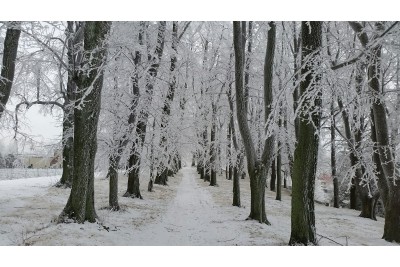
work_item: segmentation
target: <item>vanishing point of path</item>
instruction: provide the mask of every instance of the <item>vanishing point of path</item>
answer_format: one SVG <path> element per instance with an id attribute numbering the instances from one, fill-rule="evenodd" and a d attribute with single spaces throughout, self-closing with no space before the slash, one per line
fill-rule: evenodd
<path id="1" fill-rule="evenodd" d="M 176 197 L 172 200 L 165 214 L 161 217 L 161 221 L 150 224 L 140 231 L 135 239 L 138 245 L 225 245 L 225 240 L 231 240 L 235 238 L 235 231 L 229 227 L 220 222 L 220 218 L 218 214 L 218 207 L 214 205 L 213 200 L 209 192 L 197 184 L 198 175 L 195 168 L 185 167 L 181 171 L 183 176 L 180 184 L 178 185 Z"/>

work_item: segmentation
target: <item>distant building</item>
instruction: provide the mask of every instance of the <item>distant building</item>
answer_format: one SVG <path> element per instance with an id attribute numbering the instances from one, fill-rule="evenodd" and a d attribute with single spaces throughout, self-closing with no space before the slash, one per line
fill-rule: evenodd
<path id="1" fill-rule="evenodd" d="M 57 150 L 54 154 L 53 156 L 49 156 L 29 155 L 24 155 L 24 167 L 27 168 L 41 169 L 46 168 L 62 168 L 62 151 Z"/>

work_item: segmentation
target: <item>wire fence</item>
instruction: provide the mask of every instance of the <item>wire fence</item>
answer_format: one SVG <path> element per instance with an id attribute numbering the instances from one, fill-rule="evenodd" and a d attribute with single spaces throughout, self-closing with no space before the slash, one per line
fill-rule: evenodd
<path id="1" fill-rule="evenodd" d="M 45 169 L 41 169 L 19 168 L 11 168 L 9 169 L 0 169 L 0 180 L 10 180 L 27 178 L 31 178 L 47 176 L 53 176 L 60 175 L 60 177 L 62 173 L 62 169 L 51 169 L 49 168 Z"/>

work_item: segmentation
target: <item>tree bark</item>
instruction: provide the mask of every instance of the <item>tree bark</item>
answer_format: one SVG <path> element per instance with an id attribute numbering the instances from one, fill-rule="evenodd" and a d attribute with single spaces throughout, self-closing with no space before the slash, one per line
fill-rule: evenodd
<path id="1" fill-rule="evenodd" d="M 400 193 L 399 176 L 395 167 L 393 156 L 391 149 L 386 114 L 385 105 L 380 94 L 380 78 L 382 47 L 381 43 L 371 49 L 371 56 L 368 68 L 368 84 L 371 92 L 375 98 L 372 104 L 372 109 L 373 113 L 376 138 L 380 161 L 383 172 L 388 182 L 389 188 L 388 192 L 382 187 L 381 194 L 383 195 L 388 193 L 388 195 L 382 197 L 386 199 L 385 214 L 385 221 L 383 239 L 390 242 L 400 242 Z M 378 22 L 374 25 L 378 31 L 382 31 L 384 27 L 382 23 Z"/>
<path id="2" fill-rule="evenodd" d="M 336 157 L 335 130 L 336 124 L 335 120 L 334 103 L 334 98 L 332 97 L 331 101 L 331 105 L 330 110 L 331 108 L 331 128 L 330 126 L 331 134 L 331 174 L 333 181 L 334 195 L 333 204 L 335 208 L 339 208 L 339 188 L 337 176 L 336 171 Z"/>
<path id="3" fill-rule="evenodd" d="M 212 121 L 210 137 L 211 138 L 210 143 L 210 182 L 209 186 L 217 186 L 216 169 L 216 146 L 215 142 L 216 128 L 216 107 L 213 103 L 212 108 Z"/>
<path id="4" fill-rule="evenodd" d="M 94 163 L 97 147 L 97 126 L 100 109 L 101 92 L 103 84 L 103 74 L 104 70 L 103 66 L 106 59 L 106 49 L 105 40 L 110 30 L 111 22 L 86 22 L 84 33 L 84 58 L 81 65 L 83 69 L 90 65 L 92 69 L 85 71 L 79 71 L 76 78 L 76 82 L 78 89 L 76 96 L 77 100 L 75 104 L 74 121 L 74 165 L 72 189 L 67 203 L 63 211 L 60 216 L 59 221 L 63 222 L 67 217 L 81 223 L 85 221 L 95 222 L 97 216 L 94 204 Z"/>
<path id="5" fill-rule="evenodd" d="M 110 179 L 109 184 L 109 207 L 112 211 L 116 211 L 120 210 L 120 207 L 118 201 L 118 168 L 120 160 L 120 156 L 118 155 L 110 155 L 109 160 L 109 167 L 107 175 Z"/>
<path id="6" fill-rule="evenodd" d="M 307 115 L 303 111 L 300 115 L 298 141 L 295 151 L 292 179 L 293 183 L 292 188 L 291 227 L 291 235 L 289 245 L 301 244 L 306 245 L 317 243 L 315 228 L 314 201 L 314 191 L 317 161 L 319 141 L 319 133 L 322 101 L 321 99 L 322 93 L 318 85 L 320 79 L 319 68 L 320 63 L 319 55 L 322 42 L 322 22 L 302 22 L 302 63 L 300 89 L 301 98 L 305 98 L 302 103 L 303 107 L 307 109 Z M 311 117 L 312 123 L 309 122 L 309 113 Z M 316 98 L 310 97 L 310 93 Z M 306 93 L 308 97 L 305 97 Z"/>
<path id="7" fill-rule="evenodd" d="M 10 95 L 15 72 L 16 59 L 18 48 L 18 44 L 21 32 L 20 28 L 21 24 L 20 22 L 11 22 L 7 28 L 6 35 L 4 41 L 4 46 L 2 63 L 0 81 L 0 119 L 1 119 Z"/>
<path id="8" fill-rule="evenodd" d="M 74 79 L 74 73 L 81 63 L 82 57 L 82 53 L 79 48 L 83 46 L 83 36 L 84 22 L 75 22 L 75 30 L 74 27 L 74 22 L 68 20 L 66 33 L 67 41 L 68 72 L 67 85 L 67 89 L 64 98 L 64 113 L 62 135 L 63 157 L 63 170 L 61 179 L 56 186 L 69 188 L 72 186 L 73 176 L 73 159 L 74 155 L 73 150 L 74 124 L 74 106 L 76 87 Z"/>
<path id="9" fill-rule="evenodd" d="M 238 167 L 238 163 L 240 159 L 240 155 L 238 153 L 235 160 L 232 157 L 229 169 L 229 178 L 232 179 L 233 177 L 233 204 L 231 205 L 239 207 L 241 206 L 240 191 L 240 180 Z M 236 137 L 234 121 L 234 119 L 233 115 L 234 111 L 232 95 L 232 83 L 229 83 L 228 92 L 227 90 L 227 95 L 230 111 L 229 129 L 231 138 L 232 138 L 233 147 L 236 152 L 238 151 L 238 143 Z"/>
<path id="10" fill-rule="evenodd" d="M 276 162 L 275 157 L 272 162 L 271 169 L 271 173 L 270 186 L 270 190 L 274 192 L 275 192 L 276 178 Z"/>
<path id="11" fill-rule="evenodd" d="M 270 224 L 267 218 L 265 210 L 265 195 L 266 173 L 271 164 L 273 151 L 274 136 L 269 136 L 265 142 L 263 154 L 260 161 L 257 160 L 256 152 L 247 121 L 247 113 L 243 90 L 243 76 L 244 62 L 243 43 L 241 39 L 243 32 L 241 28 L 240 22 L 233 22 L 233 33 L 235 57 L 235 77 L 237 117 L 239 125 L 239 129 L 242 137 L 246 154 L 247 160 L 248 171 L 250 179 L 251 197 L 251 211 L 248 219 L 252 219 L 257 220 L 261 223 Z M 264 70 L 264 91 L 265 119 L 267 121 L 271 112 L 272 94 L 272 83 L 273 63 L 275 48 L 276 24 L 270 21 L 269 25 L 267 50 L 266 54 Z"/>
<path id="12" fill-rule="evenodd" d="M 279 147 L 280 147 L 280 142 L 278 142 L 278 148 L 276 162 L 277 160 L 277 178 L 276 195 L 276 200 L 281 200 L 281 196 L 282 178 L 282 166 L 281 155 Z"/>

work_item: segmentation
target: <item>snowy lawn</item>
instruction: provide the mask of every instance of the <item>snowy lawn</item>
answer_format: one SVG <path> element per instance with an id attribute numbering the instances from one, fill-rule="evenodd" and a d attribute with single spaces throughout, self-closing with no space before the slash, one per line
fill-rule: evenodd
<path id="1" fill-rule="evenodd" d="M 58 180 L 59 176 L 0 181 L 0 245 L 277 245 L 287 245 L 290 235 L 290 193 L 283 188 L 282 201 L 276 201 L 274 193 L 267 188 L 266 210 L 268 218 L 272 225 L 268 226 L 257 222 L 245 220 L 249 213 L 250 193 L 248 178 L 241 180 L 241 208 L 232 206 L 232 182 L 218 175 L 218 187 L 211 187 L 200 179 L 194 168 L 185 167 L 175 177 L 169 178 L 169 186 L 155 185 L 153 193 L 147 192 L 148 177 L 142 174 L 141 187 L 143 200 L 120 197 L 119 200 L 122 210 L 118 212 L 112 212 L 107 209 L 108 201 L 108 181 L 98 176 L 95 181 L 95 204 L 99 218 L 99 223 L 71 224 L 57 224 L 53 222 L 61 212 L 69 195 L 69 190 L 52 187 Z M 320 240 L 320 245 L 346 245 L 346 236 L 348 245 L 394 245 L 381 239 L 383 231 L 383 218 L 374 221 L 358 217 L 359 212 L 345 209 L 337 209 L 316 204 L 316 215 L 317 233 L 326 237 Z M 127 181 L 125 176 L 121 175 L 119 188 L 120 196 L 125 192 Z"/>

